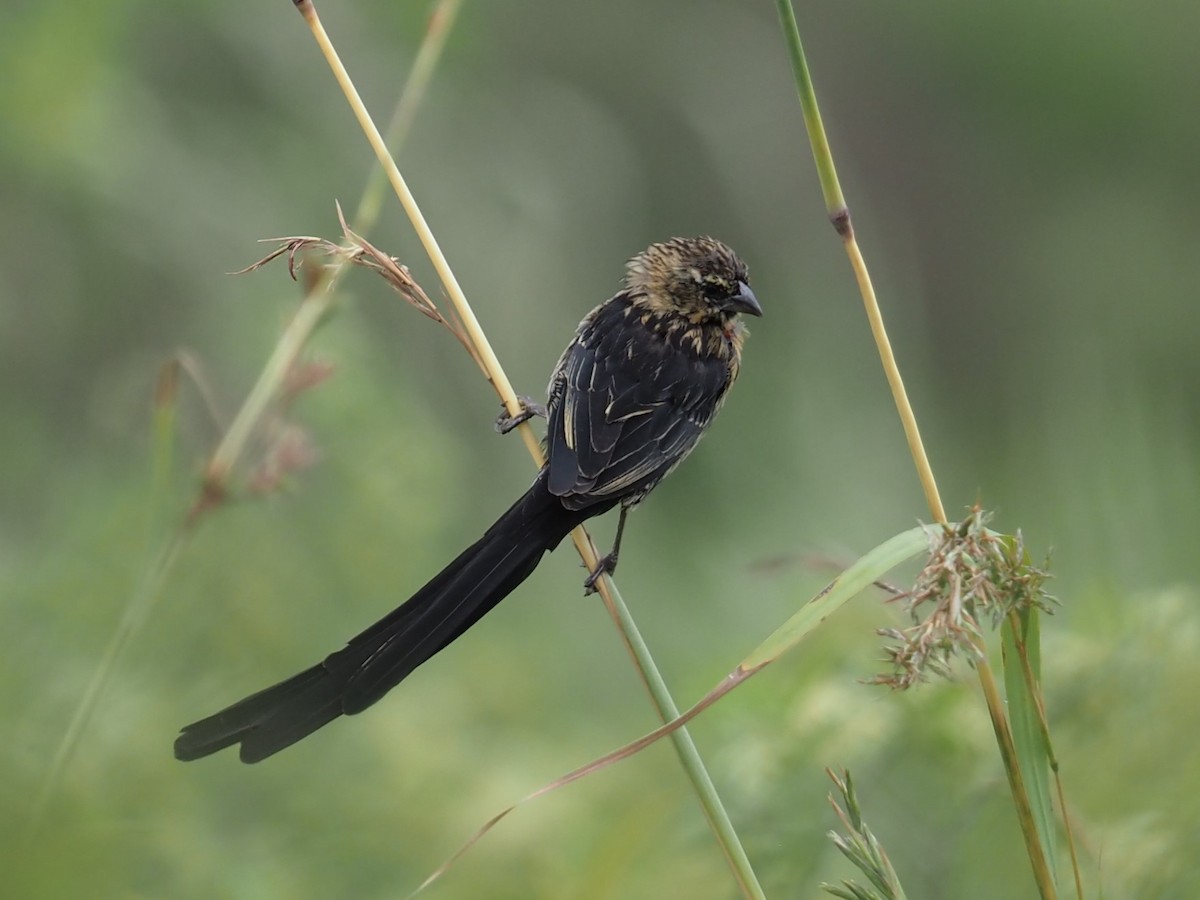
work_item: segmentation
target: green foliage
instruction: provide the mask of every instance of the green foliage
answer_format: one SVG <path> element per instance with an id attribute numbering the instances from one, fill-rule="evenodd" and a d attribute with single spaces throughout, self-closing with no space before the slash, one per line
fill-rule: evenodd
<path id="1" fill-rule="evenodd" d="M 175 10 L 133 0 L 115 5 L 17 4 L 0 35 L 0 173 L 7 227 L 0 251 L 0 588 L 3 593 L 3 873 L 13 897 L 319 897 L 403 895 L 497 808 L 654 723 L 602 610 L 578 597 L 581 571 L 562 551 L 481 627 L 376 708 L 253 770 L 221 757 L 185 768 L 170 758 L 178 725 L 317 659 L 406 594 L 473 538 L 529 479 L 524 451 L 490 432 L 496 406 L 458 346 L 362 274 L 349 279 L 347 309 L 320 332 L 314 351 L 336 374 L 293 408 L 321 457 L 271 497 L 234 503 L 199 530 L 168 589 L 114 674 L 35 840 L 26 842 L 24 812 L 143 570 L 156 371 L 180 345 L 202 360 L 224 417 L 243 396 L 299 297 L 279 271 L 224 278 L 262 253 L 254 240 L 284 234 L 337 235 L 332 201 L 358 196 L 368 156 L 291 5 L 212 3 Z M 1200 728 L 1193 687 L 1200 675 L 1200 506 L 1195 228 L 1197 117 L 1189 117 L 1194 4 L 1136 17 L 1116 8 L 1056 11 L 1031 4 L 874 5 L 868 17 L 814 7 L 804 31 L 846 188 L 952 518 L 977 497 L 1039 550 L 1054 545 L 1060 610 L 1042 620 L 1042 675 L 1058 758 L 1081 838 L 1088 896 L 1188 898 L 1200 893 L 1200 757 L 1183 752 Z M 740 383 L 705 445 L 630 521 L 621 584 L 681 704 L 695 698 L 831 577 L 798 561 L 849 558 L 914 524 L 922 504 L 846 268 L 799 150 L 804 138 L 772 9 L 742 4 L 468 4 L 401 163 L 518 389 L 535 395 L 580 315 L 612 291 L 625 256 L 666 234 L 712 232 L 746 255 L 767 316 L 754 329 Z M 901 622 L 887 606 L 853 605 L 692 728 L 770 896 L 794 896 L 844 877 L 822 807 L 824 765 L 849 765 L 910 895 L 1006 900 L 1033 892 L 987 724 L 966 680 L 893 697 L 859 683 L 879 667 L 873 629 Z M 731 884 L 669 750 L 660 748 L 525 809 L 480 845 L 432 897 L 729 897 Z M 340 4 L 321 9 L 374 111 L 387 110 L 424 25 L 421 4 Z M 166 507 L 182 515 L 216 434 L 203 403 L 185 386 Z M 414 241 L 388 206 L 372 241 L 398 255 L 432 288 Z"/>
<path id="2" fill-rule="evenodd" d="M 1003 652 L 1005 694 L 1016 753 L 1028 795 L 1043 855 L 1048 861 L 1054 861 L 1058 825 L 1051 797 L 1050 762 L 1052 755 L 1050 744 L 1041 724 L 1037 704 L 1044 690 L 1040 677 L 1040 611 L 1035 607 L 1027 607 L 1006 617 L 1000 629 Z M 1049 870 L 1053 875 L 1055 871 L 1052 865 Z"/>
<path id="3" fill-rule="evenodd" d="M 904 900 L 905 895 L 897 874 L 878 840 L 873 834 L 863 818 L 850 773 L 847 769 L 839 776 L 830 770 L 829 774 L 841 799 L 830 799 L 846 833 L 830 832 L 831 839 L 840 852 L 867 877 L 872 886 L 868 887 L 852 881 L 843 881 L 841 885 L 821 885 L 825 891 L 844 900 Z"/>

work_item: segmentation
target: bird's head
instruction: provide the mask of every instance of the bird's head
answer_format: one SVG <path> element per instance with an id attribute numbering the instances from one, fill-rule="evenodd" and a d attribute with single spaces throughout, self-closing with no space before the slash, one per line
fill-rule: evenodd
<path id="1" fill-rule="evenodd" d="M 761 316 L 763 311 L 748 284 L 747 266 L 728 246 L 710 237 L 693 238 L 675 238 L 652 245 L 628 262 L 625 280 L 626 287 L 635 302 L 657 313 L 681 314 L 694 322 L 728 321 L 740 313 Z"/>

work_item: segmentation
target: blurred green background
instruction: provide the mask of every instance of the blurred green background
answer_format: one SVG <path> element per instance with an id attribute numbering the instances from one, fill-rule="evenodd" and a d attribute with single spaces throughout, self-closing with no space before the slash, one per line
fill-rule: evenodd
<path id="1" fill-rule="evenodd" d="M 281 266 L 237 279 L 225 276 L 263 253 L 256 239 L 283 234 L 337 235 L 334 201 L 356 202 L 372 157 L 292 4 L 47 3 L 9 3 L 0 42 L 0 549 L 5 885 L 14 897 L 402 897 L 496 810 L 559 774 L 649 729 L 655 720 L 599 602 L 580 600 L 578 560 L 568 547 L 548 559 L 516 596 L 377 706 L 252 769 L 228 753 L 185 767 L 170 755 L 176 728 L 314 662 L 397 603 L 483 530 L 532 477 L 521 442 L 492 433 L 496 401 L 461 348 L 363 273 L 350 277 L 342 307 L 311 349 L 337 373 L 293 409 L 321 454 L 282 494 L 228 505 L 202 525 L 112 679 L 32 839 L 27 813 L 74 709 L 146 567 L 153 381 L 159 364 L 183 347 L 200 359 L 224 417 L 235 411 L 300 296 Z M 1036 557 L 1052 547 L 1060 609 L 1044 626 L 1048 702 L 1092 896 L 1185 898 L 1200 895 L 1199 613 L 1200 395 L 1200 133 L 1196 3 L 850 3 L 799 6 L 797 10 L 847 195 L 950 514 L 980 499 L 1002 530 L 1022 529 Z M 670 234 L 714 233 L 743 253 L 762 306 L 737 390 L 701 450 L 632 517 L 619 581 L 681 705 L 694 701 L 830 576 L 807 559 L 846 560 L 927 516 L 843 252 L 826 221 L 772 3 L 483 3 L 467 1 L 400 163 L 517 388 L 536 395 L 580 316 L 614 290 L 628 255 Z M 896 623 L 894 611 L 864 598 L 696 723 L 693 731 L 770 897 L 807 897 L 848 872 L 829 843 L 824 765 L 852 767 L 867 815 L 914 898 L 1015 898 L 1034 894 L 988 724 L 969 674 L 898 697 L 859 682 L 879 669 L 877 627 Z M 510 816 L 429 897 L 731 898 L 736 891 L 666 744 Z M 427 4 L 363 2 L 322 7 L 325 21 L 377 118 L 386 119 L 424 31 Z M 190 387 L 181 398 L 178 461 L 165 502 L 177 518 L 219 433 Z M 406 261 L 432 294 L 437 281 L 392 202 L 372 239 Z"/>

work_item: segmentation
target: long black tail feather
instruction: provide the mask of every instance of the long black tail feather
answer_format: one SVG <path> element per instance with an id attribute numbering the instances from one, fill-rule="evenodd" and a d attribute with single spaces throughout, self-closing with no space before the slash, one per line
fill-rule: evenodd
<path id="1" fill-rule="evenodd" d="M 240 760 L 249 763 L 260 761 L 299 741 L 340 716 L 358 713 L 370 706 L 422 664 L 470 628 L 532 573 L 546 551 L 553 549 L 574 526 L 614 505 L 615 501 L 582 510 L 568 510 L 546 487 L 547 475 L 544 471 L 530 488 L 488 531 L 400 607 L 349 641 L 347 645 L 317 665 L 183 729 L 175 743 L 175 756 L 181 760 L 195 760 L 240 742 Z"/>

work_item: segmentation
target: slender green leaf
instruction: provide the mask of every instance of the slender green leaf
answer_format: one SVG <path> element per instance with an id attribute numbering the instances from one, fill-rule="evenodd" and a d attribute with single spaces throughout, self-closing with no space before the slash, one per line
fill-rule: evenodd
<path id="1" fill-rule="evenodd" d="M 1019 765 L 1023 774 L 1035 825 L 1051 875 L 1057 881 L 1055 862 L 1055 821 L 1049 774 L 1050 755 L 1040 721 L 1037 702 L 1030 690 L 1020 649 L 1023 644 L 1035 689 L 1040 691 L 1040 640 L 1039 611 L 1035 606 L 1019 610 L 1016 614 L 1022 633 L 1017 635 L 1013 627 L 1013 616 L 1006 617 L 1002 625 L 1001 634 L 1005 689 L 1012 734 Z"/>
<path id="2" fill-rule="evenodd" d="M 894 567 L 921 553 L 927 553 L 930 547 L 929 528 L 919 526 L 891 538 L 861 557 L 775 631 L 715 687 L 690 708 L 651 732 L 550 782 L 493 816 L 472 835 L 465 844 L 428 876 L 410 897 L 418 894 L 444 875 L 457 861 L 502 820 L 522 805 L 639 753 L 662 738 L 675 733 L 702 712 L 797 644 L 826 618 L 860 592 L 882 578 Z"/>
<path id="3" fill-rule="evenodd" d="M 918 526 L 893 537 L 874 548 L 845 570 L 822 591 L 810 600 L 745 658 L 740 665 L 740 669 L 753 671 L 775 660 L 789 650 L 829 616 L 857 594 L 885 576 L 894 567 L 922 553 L 928 552 L 930 545 L 930 530 L 925 526 Z"/>

